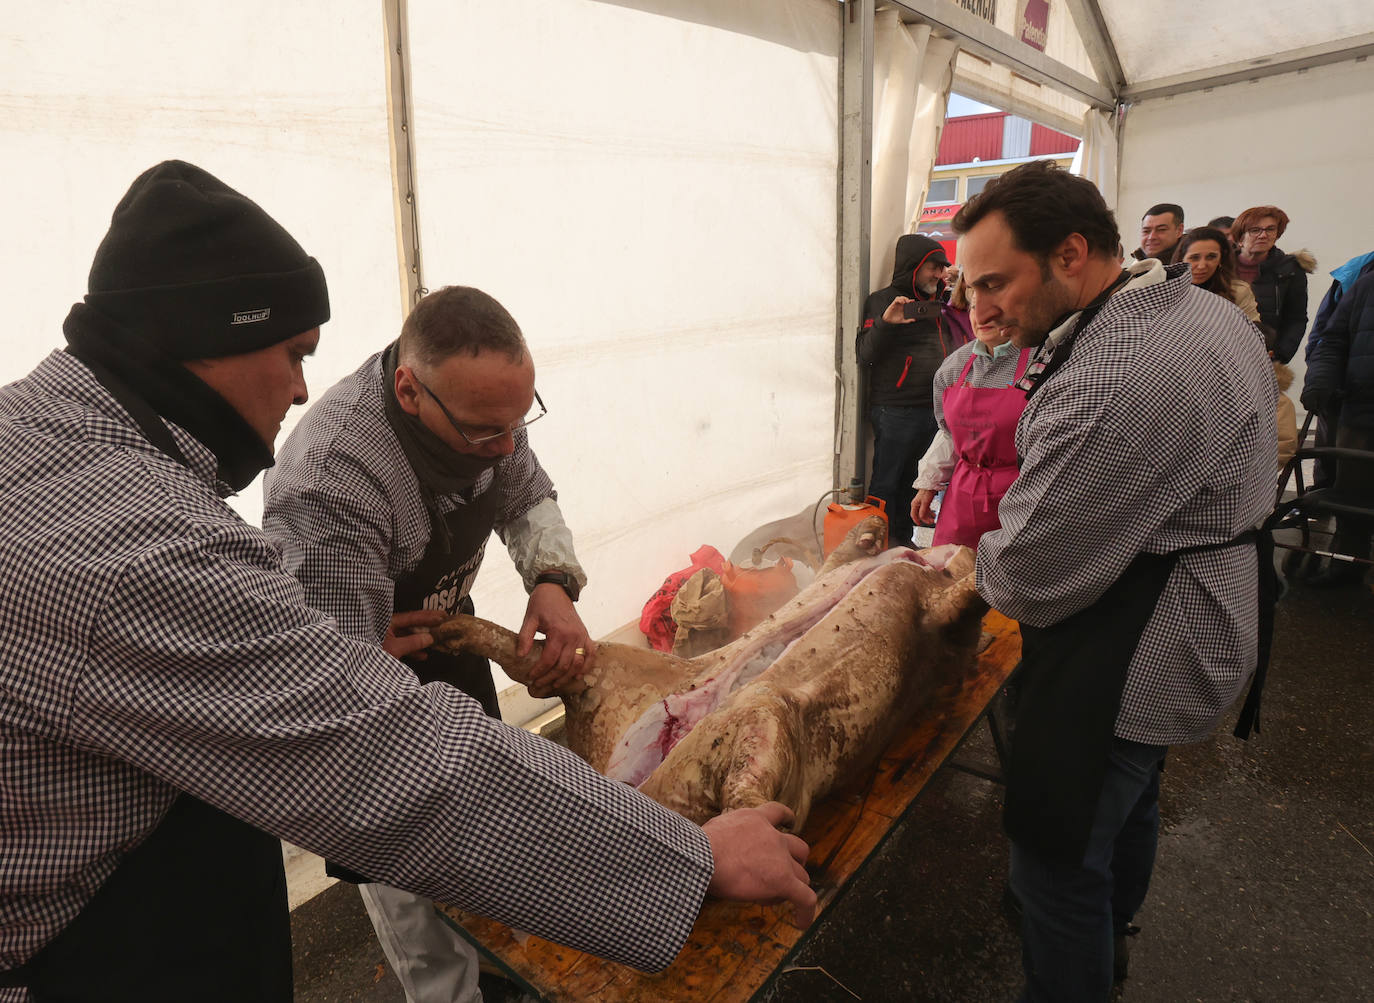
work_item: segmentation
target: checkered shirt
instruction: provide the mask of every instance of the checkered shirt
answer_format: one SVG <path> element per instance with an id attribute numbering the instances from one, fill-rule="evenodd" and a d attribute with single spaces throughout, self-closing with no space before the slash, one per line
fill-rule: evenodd
<path id="1" fill-rule="evenodd" d="M 1161 553 L 1231 540 L 1261 523 L 1273 507 L 1276 391 L 1273 372 L 1257 330 L 1228 300 L 1192 286 L 1186 268 L 1164 269 L 1152 262 L 1133 267 L 1133 278 L 1078 335 L 1070 359 L 1032 397 L 1018 424 L 1016 442 L 1022 470 L 998 509 L 1002 528 L 981 538 L 977 564 L 978 589 L 995 609 L 1037 627 L 1056 623 L 1094 603 L 1140 552 Z M 1239 692 L 1256 664 L 1257 569 L 1254 545 L 1244 543 L 1181 556 L 1131 661 L 1114 733 L 1121 738 L 1157 745 L 1203 739 Z"/>
<path id="2" fill-rule="evenodd" d="M 185 791 L 272 834 L 380 880 L 637 967 L 656 970 L 672 960 L 693 924 L 714 866 L 704 832 L 628 787 L 601 777 L 566 750 L 486 717 L 476 703 L 446 685 L 419 686 L 413 674 L 377 647 L 342 635 L 333 620 L 309 606 L 265 535 L 239 518 L 214 491 L 214 458 L 196 440 L 173 428 L 190 470 L 160 454 L 84 366 L 60 350 L 0 395 L 0 630 L 0 971 L 22 963 L 72 919 L 128 852 L 159 823 L 178 791 Z"/>
<path id="3" fill-rule="evenodd" d="M 333 615 L 348 635 L 380 644 L 393 614 L 394 582 L 420 565 L 431 538 L 431 520 L 417 479 L 385 415 L 382 362 L 380 352 L 324 394 L 288 436 L 265 479 L 264 531 L 281 547 L 285 567 L 303 583 L 309 603 Z M 529 590 L 541 570 L 566 570 L 583 586 L 587 579 L 574 554 L 571 535 L 559 514 L 553 484 L 529 446 L 526 430 L 516 431 L 514 452 L 480 475 L 473 488 L 474 499 L 498 486 L 503 494 L 495 526 Z M 469 592 L 484 557 L 485 543 L 455 575 L 456 594 L 450 608 Z M 447 514 L 466 504 L 459 494 L 435 497 L 438 514 Z"/>

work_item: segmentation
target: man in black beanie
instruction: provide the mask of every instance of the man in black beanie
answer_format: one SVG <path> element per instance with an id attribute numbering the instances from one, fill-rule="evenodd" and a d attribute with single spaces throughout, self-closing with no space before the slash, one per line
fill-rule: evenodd
<path id="1" fill-rule="evenodd" d="M 598 774 L 565 750 L 488 718 L 475 701 L 442 684 L 426 686 L 381 648 L 346 637 L 332 618 L 309 606 L 274 545 L 222 501 L 272 462 L 272 444 L 286 410 L 307 398 L 300 362 L 315 346 L 329 306 L 320 266 L 258 206 L 197 167 L 170 161 L 143 173 L 119 204 L 91 271 L 89 294 L 66 319 L 67 347 L 0 392 L 0 690 L 0 988 L 27 987 L 32 1001 L 280 1001 L 292 998 L 289 921 L 280 838 L 376 879 L 641 968 L 658 970 L 672 960 L 690 931 L 704 895 L 792 902 L 804 921 L 815 908 L 803 869 L 806 844 L 774 829 L 791 815 L 779 804 L 724 815 L 699 827 Z"/>

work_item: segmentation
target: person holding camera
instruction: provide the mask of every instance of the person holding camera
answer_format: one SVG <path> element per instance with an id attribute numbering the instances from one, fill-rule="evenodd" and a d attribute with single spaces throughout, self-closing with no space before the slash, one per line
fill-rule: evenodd
<path id="1" fill-rule="evenodd" d="M 954 347 L 941 316 L 944 278 L 950 263 L 941 245 L 924 234 L 907 234 L 898 238 L 892 284 L 873 292 L 865 302 L 864 321 L 857 339 L 857 358 L 868 367 L 868 411 L 874 437 L 874 450 L 868 494 L 884 501 L 889 523 L 889 540 L 892 546 L 911 546 L 914 528 L 910 513 L 918 464 L 937 432 L 932 386 L 934 374 Z"/>

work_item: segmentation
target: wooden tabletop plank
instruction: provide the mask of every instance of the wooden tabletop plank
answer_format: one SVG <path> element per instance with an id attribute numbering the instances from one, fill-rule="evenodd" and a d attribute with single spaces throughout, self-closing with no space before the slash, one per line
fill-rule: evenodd
<path id="1" fill-rule="evenodd" d="M 438 908 L 488 958 L 528 992 L 552 1003 L 577 1003 L 591 999 L 613 1003 L 673 1003 L 677 1001 L 746 1001 L 770 981 L 807 935 L 790 922 L 790 910 L 707 899 L 684 949 L 667 969 L 653 976 L 513 930 L 491 920 L 446 905 Z M 943 764 L 977 721 L 1019 661 L 1020 637 L 1015 623 L 993 611 L 984 619 L 984 629 L 993 638 L 979 656 L 977 671 L 960 683 L 943 688 L 886 749 L 875 770 L 861 782 L 835 792 L 813 808 L 802 835 L 812 848 L 807 866 L 818 895 L 818 921 L 911 806 L 933 773 Z"/>

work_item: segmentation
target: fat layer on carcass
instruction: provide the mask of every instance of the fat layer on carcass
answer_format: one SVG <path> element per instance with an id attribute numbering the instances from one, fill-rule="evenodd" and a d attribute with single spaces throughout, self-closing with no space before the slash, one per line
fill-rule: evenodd
<path id="1" fill-rule="evenodd" d="M 724 811 L 777 799 L 793 809 L 799 829 L 815 800 L 871 763 L 895 733 L 942 683 L 958 680 L 973 667 L 984 606 L 973 586 L 971 550 L 950 546 L 920 552 L 902 548 L 882 552 L 886 526 L 876 517 L 854 527 L 811 585 L 758 626 L 730 644 L 692 659 L 626 645 L 599 643 L 594 669 L 562 690 L 569 746 L 605 775 L 634 784 L 657 801 L 699 822 Z M 498 662 L 513 680 L 527 681 L 539 651 L 517 660 L 514 634 L 486 621 L 459 615 L 435 630 L 443 647 L 477 652 Z"/>

